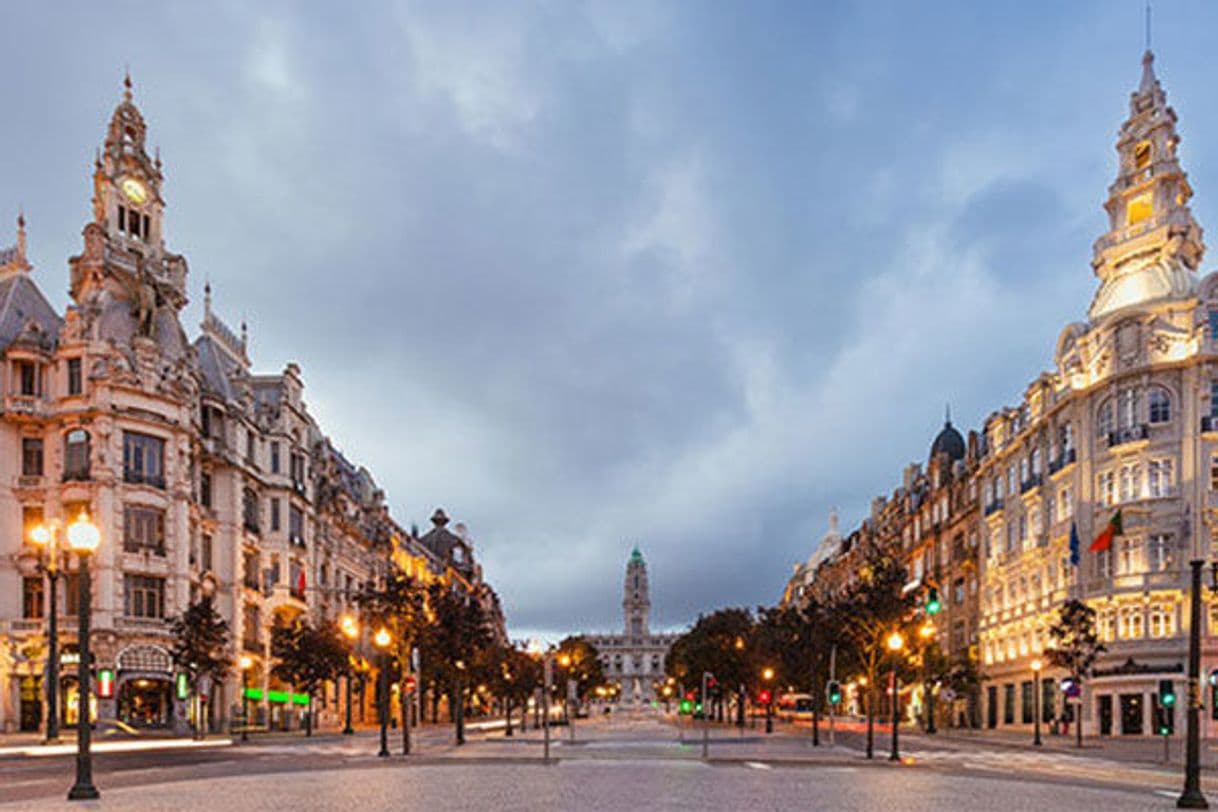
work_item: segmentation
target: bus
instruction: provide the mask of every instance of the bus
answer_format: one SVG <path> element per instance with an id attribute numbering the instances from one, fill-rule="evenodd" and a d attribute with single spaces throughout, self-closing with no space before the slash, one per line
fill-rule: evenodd
<path id="1" fill-rule="evenodd" d="M 787 693 L 778 698 L 776 715 L 779 720 L 794 721 L 798 720 L 811 721 L 813 714 L 813 699 L 810 694 L 802 693 Z"/>

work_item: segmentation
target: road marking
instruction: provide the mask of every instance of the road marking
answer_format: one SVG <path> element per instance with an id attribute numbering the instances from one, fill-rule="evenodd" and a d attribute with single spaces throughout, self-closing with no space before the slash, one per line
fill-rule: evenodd
<path id="1" fill-rule="evenodd" d="M 761 762 L 751 761 L 746 761 L 745 764 L 747 766 L 754 769 L 766 770 L 770 770 L 773 768 L 769 765 Z"/>
<path id="2" fill-rule="evenodd" d="M 1179 797 L 1177 792 L 1169 790 L 1161 790 L 1155 790 L 1154 794 L 1164 797 L 1173 798 Z"/>

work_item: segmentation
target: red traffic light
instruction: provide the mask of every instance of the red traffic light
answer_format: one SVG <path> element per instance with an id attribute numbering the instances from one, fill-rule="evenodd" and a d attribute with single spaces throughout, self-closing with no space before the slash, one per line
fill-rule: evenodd
<path id="1" fill-rule="evenodd" d="M 770 703 L 772 698 L 772 693 L 768 690 L 763 690 L 759 692 L 758 697 L 759 703 L 764 705 Z"/>
<path id="2" fill-rule="evenodd" d="M 685 699 L 691 702 L 695 701 L 696 695 L 695 691 L 691 690 L 686 692 Z"/>

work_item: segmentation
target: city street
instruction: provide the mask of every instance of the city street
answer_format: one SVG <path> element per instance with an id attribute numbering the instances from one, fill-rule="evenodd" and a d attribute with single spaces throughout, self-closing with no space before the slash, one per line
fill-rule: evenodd
<path id="1" fill-rule="evenodd" d="M 658 714 L 620 715 L 612 719 L 579 720 L 572 743 L 565 728 L 553 728 L 552 765 L 541 764 L 542 748 L 538 732 L 506 739 L 501 732 L 471 733 L 467 746 L 454 747 L 449 727 L 426 728 L 416 739 L 418 751 L 409 758 L 377 759 L 374 731 L 361 731 L 357 736 L 273 737 L 242 746 L 101 755 L 97 759 L 95 778 L 103 799 L 83 807 L 110 810 L 271 810 L 286 806 L 302 811 L 334 808 L 440 810 L 490 807 L 505 810 L 715 809 L 922 810 L 968 809 L 1013 811 L 1058 808 L 1121 810 L 1170 809 L 1179 787 L 1179 772 L 1146 765 L 1121 764 L 1104 758 L 971 745 L 966 752 L 910 735 L 900 764 L 887 761 L 887 736 L 877 736 L 877 758 L 869 763 L 861 756 L 861 738 L 853 731 L 838 737 L 838 746 L 813 748 L 804 729 L 782 729 L 768 737 L 758 730 L 715 727 L 709 734 L 709 760 L 701 759 L 701 731 L 687 725 L 680 733 Z M 0 759 L 1 810 L 80 809 L 62 799 L 71 778 L 71 757 Z M 1218 784 L 1206 782 L 1207 792 L 1218 795 Z"/>

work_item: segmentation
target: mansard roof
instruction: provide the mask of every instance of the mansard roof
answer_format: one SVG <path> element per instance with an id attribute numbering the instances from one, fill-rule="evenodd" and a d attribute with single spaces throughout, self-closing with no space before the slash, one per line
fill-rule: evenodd
<path id="1" fill-rule="evenodd" d="M 43 336 L 46 348 L 55 347 L 63 320 L 48 302 L 34 281 L 24 274 L 16 274 L 0 281 L 0 349 L 7 349 L 30 327 Z"/>

